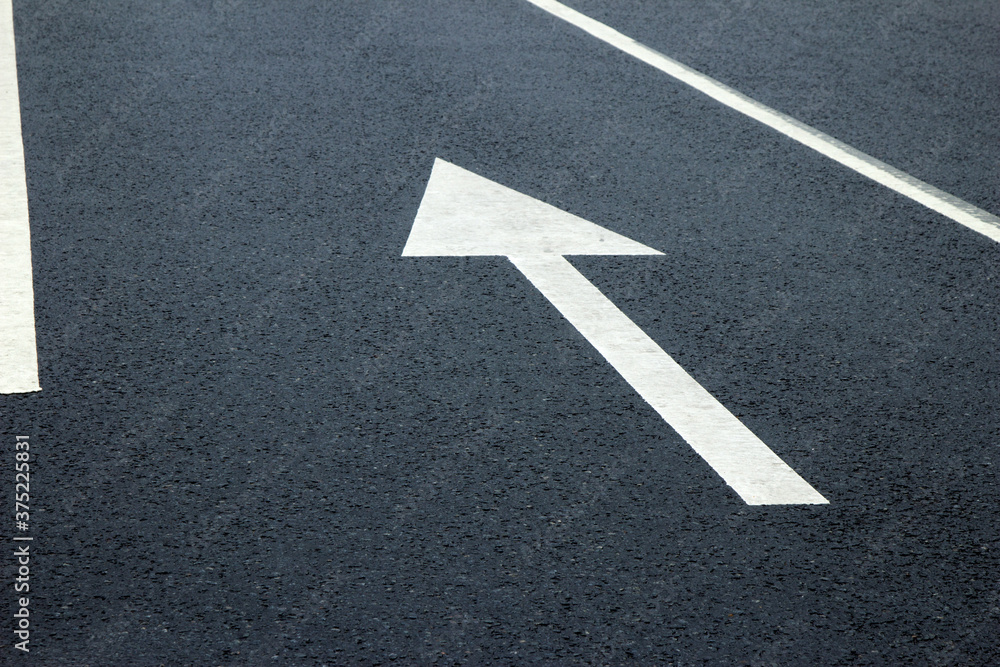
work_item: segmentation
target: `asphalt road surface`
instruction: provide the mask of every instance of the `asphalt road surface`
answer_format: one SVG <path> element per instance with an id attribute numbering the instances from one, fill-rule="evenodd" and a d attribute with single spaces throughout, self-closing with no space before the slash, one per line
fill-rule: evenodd
<path id="1" fill-rule="evenodd" d="M 1000 351 L 1000 244 L 793 141 L 523 0 L 322 1 L 318 0 L 14 0 L 13 7 L 34 278 L 40 392 L 0 395 L 4 505 L 13 510 L 16 435 L 29 436 L 31 473 L 29 529 L 6 523 L 9 554 L 30 541 L 30 655 L 17 649 L 17 558 L 6 557 L 0 664 L 194 664 L 995 665 L 1000 663 Z M 989 0 L 720 1 L 570 0 L 573 8 L 757 100 L 996 216 L 1000 212 L 1000 6 Z M 750 506 L 658 415 L 570 322 L 505 257 L 402 257 L 435 160 L 441 159 L 659 251 L 663 255 L 570 257 L 571 264 L 829 503 Z"/>

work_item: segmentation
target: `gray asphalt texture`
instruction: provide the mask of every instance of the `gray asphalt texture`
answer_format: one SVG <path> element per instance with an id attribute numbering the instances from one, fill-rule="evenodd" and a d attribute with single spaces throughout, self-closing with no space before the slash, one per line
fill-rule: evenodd
<path id="1" fill-rule="evenodd" d="M 14 0 L 31 225 L 42 393 L 0 397 L 3 438 L 32 438 L 32 653 L 2 648 L 3 664 L 355 664 L 1000 665 L 999 246 L 730 110 L 519 0 L 310 1 Z M 679 2 L 572 0 L 575 8 L 763 102 L 994 214 L 1000 214 L 1000 5 L 985 1 Z M 442 158 L 665 252 L 665 257 L 573 257 L 573 264 L 830 502 L 829 506 L 749 507 L 690 449 L 504 258 L 400 258 L 435 156 Z"/>

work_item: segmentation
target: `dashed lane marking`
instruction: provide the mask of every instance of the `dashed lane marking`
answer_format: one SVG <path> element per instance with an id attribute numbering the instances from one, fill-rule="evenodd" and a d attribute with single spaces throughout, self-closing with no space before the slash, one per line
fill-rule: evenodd
<path id="1" fill-rule="evenodd" d="M 37 366 L 30 236 L 23 148 L 22 142 L 11 0 L 0 0 L 0 394 L 40 391 Z"/>

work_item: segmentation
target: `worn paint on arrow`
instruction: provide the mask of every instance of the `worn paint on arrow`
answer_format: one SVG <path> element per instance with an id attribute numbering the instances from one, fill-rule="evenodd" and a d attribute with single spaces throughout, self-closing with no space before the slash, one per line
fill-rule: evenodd
<path id="1" fill-rule="evenodd" d="M 39 391 L 34 314 L 30 235 L 23 149 L 21 133 L 12 9 L 11 0 L 0 0 L 0 394 Z"/>
<path id="2" fill-rule="evenodd" d="M 509 259 L 626 380 L 748 504 L 824 504 L 828 501 L 789 467 L 567 261 L 563 255 L 662 255 L 660 252 L 442 160 L 436 161 L 403 254 L 409 256 L 502 255 Z"/>
<path id="3" fill-rule="evenodd" d="M 532 4 L 695 89 L 738 112 L 756 120 L 767 126 L 872 180 L 941 214 L 995 241 L 1000 243 L 1000 218 L 891 166 L 793 118 L 752 99 L 725 85 L 555 0 L 526 0 Z"/>

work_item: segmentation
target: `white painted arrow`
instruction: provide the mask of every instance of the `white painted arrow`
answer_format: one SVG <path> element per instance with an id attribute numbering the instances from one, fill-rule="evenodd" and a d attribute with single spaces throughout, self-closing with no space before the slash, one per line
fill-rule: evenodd
<path id="1" fill-rule="evenodd" d="M 563 255 L 662 255 L 660 252 L 442 160 L 436 160 L 402 256 L 438 256 L 505 255 L 693 449 L 726 481 L 746 503 L 753 505 L 784 504 L 824 504 L 828 502 L 711 395 L 565 259 Z"/>

